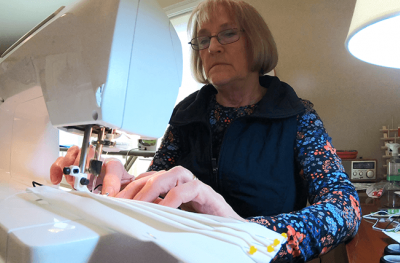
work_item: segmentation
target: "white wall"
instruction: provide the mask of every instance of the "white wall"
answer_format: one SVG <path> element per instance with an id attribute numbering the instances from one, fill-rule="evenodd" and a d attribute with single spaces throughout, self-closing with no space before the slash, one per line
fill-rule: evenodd
<path id="1" fill-rule="evenodd" d="M 315 104 L 315 108 L 321 117 L 329 134 L 333 139 L 333 143 L 336 148 L 343 150 L 347 149 L 358 150 L 361 157 L 378 159 L 378 166 L 382 166 L 382 156 L 384 152 L 381 148 L 383 144 L 380 139 L 382 135 L 378 130 L 384 125 L 392 125 L 392 117 L 396 129 L 400 122 L 400 70 L 385 68 L 365 63 L 351 56 L 345 48 L 344 44 L 348 31 L 356 0 L 329 1 L 325 0 L 320 1 L 258 0 L 252 0 L 251 3 L 262 13 L 275 37 L 280 57 L 277 69 L 277 75 L 284 81 L 292 85 L 300 97 L 310 100 Z M 380 175 L 384 173 L 384 169 L 379 169 Z"/>

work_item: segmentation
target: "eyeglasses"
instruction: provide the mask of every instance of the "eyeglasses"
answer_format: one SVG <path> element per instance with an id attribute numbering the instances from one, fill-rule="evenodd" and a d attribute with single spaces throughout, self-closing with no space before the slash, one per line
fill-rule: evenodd
<path id="1" fill-rule="evenodd" d="M 233 43 L 239 40 L 240 38 L 240 33 L 245 31 L 244 30 L 240 30 L 236 28 L 232 28 L 234 29 L 230 29 L 219 32 L 217 35 L 211 36 L 205 36 L 194 38 L 187 44 L 190 44 L 194 50 L 202 50 L 208 48 L 210 44 L 211 40 L 211 38 L 216 37 L 219 43 L 223 45 Z"/>

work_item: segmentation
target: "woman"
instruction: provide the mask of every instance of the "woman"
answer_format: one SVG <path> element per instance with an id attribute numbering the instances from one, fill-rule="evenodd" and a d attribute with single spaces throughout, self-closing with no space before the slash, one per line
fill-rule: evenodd
<path id="1" fill-rule="evenodd" d="M 277 65 L 277 52 L 273 38 L 265 22 L 255 9 L 247 3 L 230 0 L 209 0 L 202 3 L 194 10 L 189 23 L 193 38 L 190 43 L 193 47 L 192 62 L 195 77 L 206 85 L 199 91 L 192 94 L 176 106 L 170 121 L 170 125 L 147 173 L 138 177 L 115 196 L 151 202 L 192 211 L 256 222 L 278 232 L 288 233 L 288 242 L 277 255 L 277 259 L 306 261 L 326 252 L 356 234 L 360 221 L 360 208 L 357 194 L 346 174 L 319 117 L 310 102 L 299 99 L 292 88 L 275 77 L 263 76 Z M 119 191 L 120 181 L 130 177 L 121 167 L 120 163 L 111 161 L 106 164 L 104 190 L 112 195 Z M 54 164 L 52 175 L 56 184 L 61 177 L 59 169 L 71 163 L 76 159 L 79 149 L 70 150 L 65 160 L 61 159 Z M 311 205 L 305 208 L 307 195 Z M 166 195 L 160 200 L 159 195 Z"/>

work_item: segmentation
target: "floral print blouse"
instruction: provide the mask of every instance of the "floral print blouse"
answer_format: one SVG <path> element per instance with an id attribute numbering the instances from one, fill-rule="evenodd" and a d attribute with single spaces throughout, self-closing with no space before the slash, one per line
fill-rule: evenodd
<path id="1" fill-rule="evenodd" d="M 358 196 L 354 187 L 350 181 L 333 146 L 320 118 L 314 109 L 311 102 L 303 100 L 306 110 L 303 114 L 297 116 L 297 138 L 295 152 L 296 160 L 302 169 L 300 175 L 308 184 L 308 200 L 310 205 L 298 211 L 272 216 L 259 216 L 246 219 L 260 224 L 279 233 L 287 233 L 287 242 L 278 253 L 275 260 L 282 260 L 292 262 L 303 262 L 316 257 L 329 251 L 340 243 L 354 236 L 358 229 L 361 219 L 361 210 Z M 209 118 L 212 130 L 213 150 L 213 155 L 218 156 L 224 133 L 229 124 L 238 117 L 252 114 L 257 104 L 236 108 L 225 107 L 217 103 L 213 95 L 211 111 Z M 167 170 L 175 165 L 175 161 L 180 155 L 180 140 L 175 127 L 169 126 L 151 165 L 148 170 Z"/>

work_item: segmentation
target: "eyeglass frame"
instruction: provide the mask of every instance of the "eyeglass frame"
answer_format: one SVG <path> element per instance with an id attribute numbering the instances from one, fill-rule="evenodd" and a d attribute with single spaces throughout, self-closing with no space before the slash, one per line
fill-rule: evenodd
<path id="1" fill-rule="evenodd" d="M 192 41 L 199 38 L 203 38 L 201 37 L 197 37 L 192 39 L 188 44 L 190 44 L 193 50 L 198 51 L 203 50 L 209 48 L 211 41 L 212 38 L 215 37 L 216 37 L 217 41 L 222 45 L 226 45 L 234 43 L 240 40 L 241 34 L 241 33 L 245 32 L 245 30 L 236 28 L 232 28 L 224 30 L 223 30 L 219 32 L 215 35 L 207 37 L 209 40 L 209 45 L 207 47 L 200 49 L 196 49 L 193 47 L 198 45 L 193 44 Z M 219 40 L 218 35 L 224 32 L 229 30 L 237 30 L 239 35 L 238 39 L 232 42 L 224 44 L 220 42 L 220 38 Z"/>

